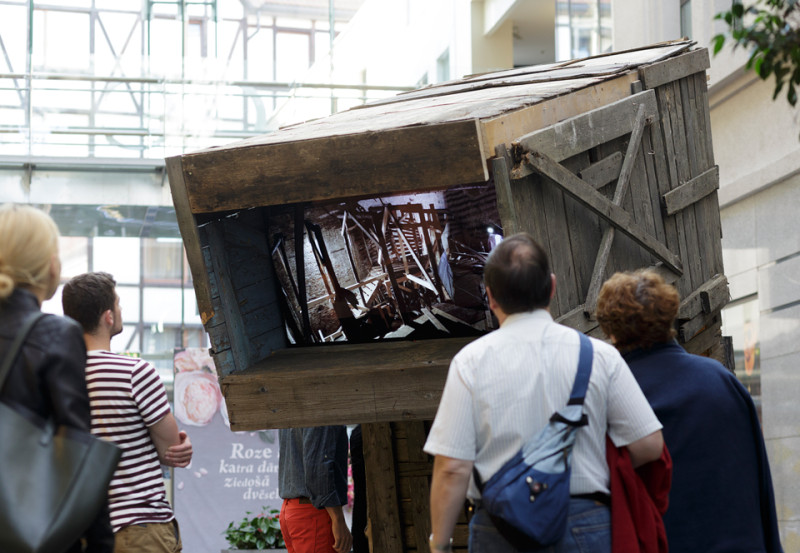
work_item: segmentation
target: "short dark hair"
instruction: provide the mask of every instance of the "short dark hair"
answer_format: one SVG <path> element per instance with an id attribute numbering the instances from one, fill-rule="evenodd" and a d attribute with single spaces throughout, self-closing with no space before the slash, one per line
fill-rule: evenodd
<path id="1" fill-rule="evenodd" d="M 490 288 L 493 297 L 506 314 L 520 313 L 549 306 L 552 287 L 551 272 L 547 255 L 542 247 L 528 233 L 519 233 L 504 239 L 491 253 L 484 268 L 484 281 L 486 286 Z"/>
<path id="2" fill-rule="evenodd" d="M 85 333 L 93 333 L 99 325 L 102 314 L 109 309 L 113 310 L 116 302 L 115 279 L 107 272 L 93 272 L 79 275 L 68 281 L 64 286 L 62 294 L 62 303 L 64 314 L 74 319 L 80 323 Z"/>

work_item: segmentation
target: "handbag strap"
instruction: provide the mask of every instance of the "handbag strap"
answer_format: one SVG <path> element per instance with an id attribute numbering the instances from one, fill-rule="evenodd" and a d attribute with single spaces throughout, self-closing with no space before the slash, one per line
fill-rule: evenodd
<path id="1" fill-rule="evenodd" d="M 34 325 L 47 314 L 38 311 L 25 318 L 20 329 L 5 356 L 4 362 L 0 368 L 0 390 L 2 389 L 12 366 L 15 361 L 24 342 Z"/>
<path id="2" fill-rule="evenodd" d="M 580 350 L 578 368 L 573 386 L 568 403 L 568 405 L 583 405 L 592 369 L 593 349 L 590 339 L 585 334 L 578 332 L 580 341 Z"/>

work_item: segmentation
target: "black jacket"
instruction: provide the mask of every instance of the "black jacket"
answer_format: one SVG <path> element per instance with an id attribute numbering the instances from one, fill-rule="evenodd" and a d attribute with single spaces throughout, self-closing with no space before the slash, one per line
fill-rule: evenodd
<path id="1" fill-rule="evenodd" d="M 55 423 L 89 432 L 91 423 L 89 400 L 85 376 L 86 349 L 80 325 L 71 319 L 55 316 L 46 316 L 39 320 L 29 334 L 0 392 L 0 401 L 19 410 L 23 413 L 34 414 L 44 420 L 52 417 Z M 36 297 L 28 290 L 16 289 L 5 302 L 0 302 L 0 359 L 4 358 L 24 320 L 30 314 L 40 310 Z M 113 551 L 113 536 L 106 506 L 87 532 L 86 537 L 90 543 L 87 551 L 102 553 Z M 65 551 L 81 551 L 78 543 Z"/>

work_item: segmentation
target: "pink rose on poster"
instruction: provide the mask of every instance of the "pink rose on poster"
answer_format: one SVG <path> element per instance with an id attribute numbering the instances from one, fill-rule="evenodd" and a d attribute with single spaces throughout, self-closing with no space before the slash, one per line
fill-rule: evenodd
<path id="1" fill-rule="evenodd" d="M 176 373 L 191 371 L 202 371 L 212 373 L 216 373 L 213 361 L 207 351 L 207 350 L 199 348 L 189 348 L 182 351 L 177 352 L 174 357 L 174 365 Z"/>
<path id="2" fill-rule="evenodd" d="M 196 426 L 205 426 L 210 422 L 222 403 L 222 395 L 215 375 L 202 371 L 182 371 L 175 375 L 174 386 L 175 416 L 184 424 Z"/>

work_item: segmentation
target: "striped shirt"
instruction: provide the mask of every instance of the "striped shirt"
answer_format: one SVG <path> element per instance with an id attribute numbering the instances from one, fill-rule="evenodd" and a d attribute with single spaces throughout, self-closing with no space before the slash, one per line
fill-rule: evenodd
<path id="1" fill-rule="evenodd" d="M 472 461 L 484 482 L 545 426 L 554 412 L 566 405 L 576 375 L 580 346 L 576 331 L 554 322 L 546 310 L 537 310 L 532 312 L 510 315 L 501 328 L 469 344 L 456 355 L 451 363 L 441 401 L 424 449 L 427 453 Z M 608 492 L 609 472 L 605 454 L 606 432 L 618 448 L 627 445 L 660 429 L 661 425 L 622 357 L 611 345 L 592 338 L 593 365 L 584 405 L 589 424 L 578 431 L 573 452 L 570 490 L 572 494 Z M 468 492 L 470 499 L 481 497 L 473 482 Z"/>
<path id="2" fill-rule="evenodd" d="M 156 448 L 150 436 L 148 428 L 163 419 L 170 411 L 166 390 L 155 368 L 149 362 L 104 351 L 88 351 L 86 375 L 91 409 L 91 433 L 122 448 L 122 455 L 109 487 L 109 511 L 114 533 L 131 524 L 169 522 L 175 517 L 167 500 L 161 467 Z"/>

